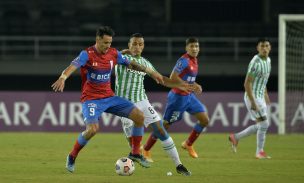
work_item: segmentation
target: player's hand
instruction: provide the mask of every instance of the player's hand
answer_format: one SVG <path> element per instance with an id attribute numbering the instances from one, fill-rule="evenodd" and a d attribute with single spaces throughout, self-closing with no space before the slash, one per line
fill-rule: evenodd
<path id="1" fill-rule="evenodd" d="M 194 83 L 193 86 L 193 90 L 196 95 L 200 95 L 202 93 L 202 89 L 201 85 L 200 85 L 196 83 Z"/>
<path id="2" fill-rule="evenodd" d="M 160 73 L 153 71 L 150 75 L 156 82 L 156 83 L 164 85 L 164 81 L 163 77 Z"/>
<path id="3" fill-rule="evenodd" d="M 185 92 L 192 92 L 193 90 L 193 85 L 190 84 L 186 82 L 182 82 L 181 84 L 177 86 L 177 88 Z"/>
<path id="4" fill-rule="evenodd" d="M 259 111 L 259 109 L 255 102 L 252 102 L 251 105 L 251 110 L 255 111 Z"/>
<path id="5" fill-rule="evenodd" d="M 122 55 L 123 54 L 127 54 L 132 55 L 131 51 L 128 49 L 124 49 L 120 51 Z"/>
<path id="6" fill-rule="evenodd" d="M 51 85 L 52 89 L 56 92 L 63 92 L 63 90 L 65 86 L 65 79 L 61 78 L 58 79 L 58 80 Z"/>

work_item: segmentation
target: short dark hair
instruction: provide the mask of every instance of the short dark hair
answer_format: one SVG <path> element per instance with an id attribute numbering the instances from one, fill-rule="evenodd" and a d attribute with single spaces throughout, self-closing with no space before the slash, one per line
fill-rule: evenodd
<path id="1" fill-rule="evenodd" d="M 138 38 L 143 38 L 143 35 L 140 33 L 135 33 L 131 35 L 130 38 L 130 39 L 135 37 Z"/>
<path id="2" fill-rule="evenodd" d="M 257 46 L 259 43 L 269 42 L 270 44 L 270 42 L 269 38 L 265 37 L 261 37 L 260 39 L 259 37 L 256 43 Z"/>
<path id="3" fill-rule="evenodd" d="M 199 43 L 199 42 L 198 38 L 194 37 L 189 37 L 191 38 L 186 39 L 186 46 L 191 43 Z"/>
<path id="4" fill-rule="evenodd" d="M 101 26 L 97 29 L 96 34 L 96 36 L 103 37 L 105 35 L 107 35 L 112 37 L 116 34 L 115 33 L 111 27 L 107 26 Z"/>

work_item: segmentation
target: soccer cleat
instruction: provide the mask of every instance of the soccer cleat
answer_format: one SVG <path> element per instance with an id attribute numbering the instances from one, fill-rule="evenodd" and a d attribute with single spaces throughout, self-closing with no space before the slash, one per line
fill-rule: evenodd
<path id="1" fill-rule="evenodd" d="M 145 157 L 147 161 L 151 163 L 154 162 L 151 156 L 151 151 L 147 151 L 142 147 L 144 146 L 141 146 L 141 150 L 144 157 L 144 159 Z"/>
<path id="2" fill-rule="evenodd" d="M 144 156 L 137 154 L 132 154 L 130 153 L 128 157 L 129 158 L 135 162 L 139 163 L 142 167 L 149 168 L 151 167 L 150 163 L 146 160 Z"/>
<path id="3" fill-rule="evenodd" d="M 186 167 L 185 167 L 181 164 L 179 164 L 176 168 L 177 173 L 181 174 L 185 176 L 191 176 L 191 172 L 186 169 Z"/>
<path id="4" fill-rule="evenodd" d="M 193 146 L 188 146 L 186 142 L 187 141 L 184 141 L 181 146 L 182 146 L 183 149 L 187 150 L 190 156 L 194 158 L 198 158 L 198 155 L 194 149 Z"/>
<path id="5" fill-rule="evenodd" d="M 256 159 L 271 159 L 271 157 L 267 155 L 264 151 L 260 151 L 257 155 L 256 153 Z"/>
<path id="6" fill-rule="evenodd" d="M 70 155 L 68 155 L 66 161 L 66 168 L 69 172 L 73 173 L 75 169 L 75 158 Z"/>
<path id="7" fill-rule="evenodd" d="M 234 134 L 232 132 L 229 136 L 229 138 L 228 138 L 231 143 L 231 147 L 233 152 L 236 153 L 237 152 L 237 148 L 238 142 L 236 139 Z"/>

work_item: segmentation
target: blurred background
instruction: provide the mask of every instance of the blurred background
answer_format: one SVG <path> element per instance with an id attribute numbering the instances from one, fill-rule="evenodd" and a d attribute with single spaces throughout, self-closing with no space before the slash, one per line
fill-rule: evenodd
<path id="1" fill-rule="evenodd" d="M 177 59 L 184 53 L 185 39 L 190 36 L 195 36 L 199 38 L 201 47 L 199 73 L 198 81 L 202 84 L 205 91 L 243 91 L 243 84 L 248 64 L 256 52 L 256 41 L 258 37 L 269 37 L 272 43 L 272 73 L 268 86 L 269 91 L 277 91 L 278 43 L 278 14 L 291 14 L 304 13 L 304 2 L 300 0 L 170 0 L 155 0 L 151 1 L 131 0 L 56 0 L 48 1 L 26 0 L 11 0 L 9 1 L 0 1 L 0 90 L 50 91 L 50 85 L 58 77 L 61 72 L 79 53 L 83 49 L 95 43 L 95 29 L 101 25 L 109 25 L 115 30 L 116 34 L 113 41 L 113 47 L 123 49 L 127 47 L 128 38 L 132 33 L 139 32 L 145 36 L 145 48 L 143 56 L 149 59 L 162 74 L 169 75 Z M 77 74 L 68 81 L 67 90 L 80 91 L 80 82 Z M 160 91 L 168 90 L 151 82 L 146 87 L 148 91 Z"/>

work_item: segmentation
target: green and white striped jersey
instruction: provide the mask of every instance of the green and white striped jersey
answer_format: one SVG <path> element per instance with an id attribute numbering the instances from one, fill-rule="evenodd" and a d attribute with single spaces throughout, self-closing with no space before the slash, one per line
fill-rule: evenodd
<path id="1" fill-rule="evenodd" d="M 137 71 L 127 68 L 127 66 L 121 65 L 116 65 L 115 68 L 115 77 L 116 75 L 115 84 L 115 93 L 116 95 L 127 99 L 133 102 L 133 103 L 141 101 L 148 98 L 147 97 L 144 87 L 144 78 L 146 74 L 147 73 Z M 139 56 L 124 55 L 124 57 L 127 57 L 129 61 L 133 60 L 139 64 L 143 65 L 154 70 L 156 70 L 155 69 L 151 63 L 143 57 Z"/>
<path id="2" fill-rule="evenodd" d="M 247 75 L 251 75 L 254 78 L 252 86 L 253 94 L 255 98 L 264 98 L 265 90 L 267 84 L 271 69 L 271 60 L 268 56 L 266 60 L 264 60 L 258 56 L 260 55 L 255 55 L 251 61 L 250 62 L 248 68 Z"/>

